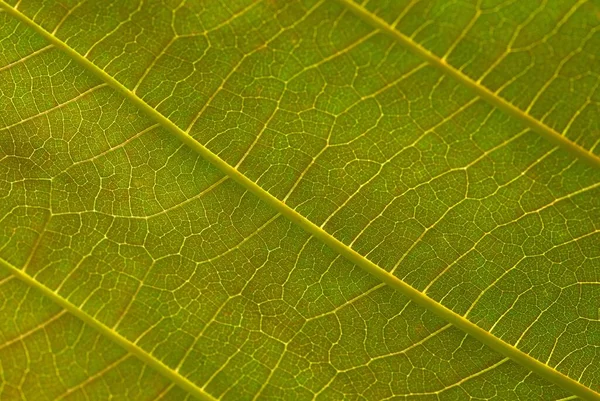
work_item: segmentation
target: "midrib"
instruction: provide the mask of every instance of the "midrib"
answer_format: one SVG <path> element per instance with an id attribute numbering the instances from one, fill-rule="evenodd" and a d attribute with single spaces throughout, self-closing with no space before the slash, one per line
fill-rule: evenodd
<path id="1" fill-rule="evenodd" d="M 415 54 L 443 72 L 444 74 L 453 78 L 476 93 L 480 97 L 495 107 L 507 113 L 513 117 L 521 121 L 532 130 L 553 143 L 563 148 L 577 157 L 596 167 L 600 167 L 600 157 L 578 145 L 537 119 L 509 102 L 483 85 L 477 82 L 459 70 L 417 43 L 410 38 L 394 28 L 385 21 L 351 0 L 336 0 L 365 22 L 389 36 Z"/>
<path id="2" fill-rule="evenodd" d="M 114 78 L 23 14 L 0 0 L 0 5 L 10 14 L 29 26 L 58 48 L 65 52 L 82 66 L 117 90 L 179 139 L 223 172 L 290 220 L 346 258 L 383 282 L 402 293 L 418 304 L 426 308 L 463 331 L 471 335 L 497 352 L 509 358 L 541 376 L 580 397 L 589 400 L 600 400 L 600 395 L 589 388 L 537 360 L 489 333 L 453 311 L 425 295 L 356 252 L 266 191 L 215 154 L 142 100 Z M 35 287 L 64 307 L 126 348 L 179 385 L 205 399 L 213 398 L 187 379 L 155 359 L 145 351 L 86 314 L 78 308 L 15 267 L 0 260 L 3 264 L 24 281 Z"/>
<path id="3" fill-rule="evenodd" d="M 200 400 L 205 401 L 216 401 L 216 399 L 197 386 L 186 378 L 157 359 L 134 343 L 124 337 L 85 312 L 36 280 L 20 269 L 0 258 L 0 266 L 5 268 L 18 278 L 47 297 L 73 315 L 80 319 L 88 325 L 96 330 L 109 339 L 140 359 L 150 367 Z"/>

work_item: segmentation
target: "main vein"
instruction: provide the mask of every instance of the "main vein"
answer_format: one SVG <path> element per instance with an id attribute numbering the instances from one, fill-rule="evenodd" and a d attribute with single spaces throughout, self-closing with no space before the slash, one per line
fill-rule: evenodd
<path id="1" fill-rule="evenodd" d="M 526 112 L 515 106 L 500 96 L 474 80 L 442 59 L 420 45 L 410 38 L 391 26 L 384 20 L 373 14 L 352 0 L 336 0 L 361 19 L 392 38 L 412 52 L 440 70 L 445 74 L 455 79 L 472 90 L 480 97 L 499 109 L 518 119 L 531 129 L 555 144 L 563 148 L 579 158 L 596 167 L 600 167 L 600 157 L 578 145 Z"/>
<path id="2" fill-rule="evenodd" d="M 80 319 L 135 356 L 168 379 L 200 400 L 207 401 L 216 401 L 216 399 L 197 386 L 192 382 L 151 355 L 140 347 L 80 309 L 80 308 L 39 282 L 20 269 L 0 258 L 0 265 L 8 270 L 15 276 L 39 291 L 64 309 Z"/>
<path id="3" fill-rule="evenodd" d="M 392 274 L 383 269 L 343 243 L 252 181 L 192 137 L 183 130 L 145 102 L 121 83 L 56 37 L 19 11 L 0 0 L 0 6 L 10 14 L 29 26 L 58 48 L 66 53 L 82 66 L 110 85 L 135 104 L 143 111 L 191 148 L 230 177 L 287 218 L 355 264 L 388 285 L 404 294 L 417 304 L 424 307 L 465 332 L 471 335 L 497 352 L 511 359 L 548 380 L 570 391 L 583 399 L 600 401 L 600 395 L 589 388 L 523 352 L 486 331 L 475 324 L 412 287 Z M 31 285 L 41 289 L 46 295 L 50 296 L 81 318 L 127 348 L 132 346 L 137 347 L 132 352 L 145 361 L 149 363 L 166 376 L 190 391 L 200 392 L 204 399 L 210 399 L 208 395 L 184 377 L 169 368 L 113 331 L 75 307 L 24 273 L 13 267 L 11 271 Z"/>

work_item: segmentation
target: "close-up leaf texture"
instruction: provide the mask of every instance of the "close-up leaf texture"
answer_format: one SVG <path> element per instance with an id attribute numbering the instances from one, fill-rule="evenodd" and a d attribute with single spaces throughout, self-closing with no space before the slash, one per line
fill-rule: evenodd
<path id="1" fill-rule="evenodd" d="M 137 401 L 222 400 L 549 400 L 600 400 L 600 0 L 0 0 L 0 401 L 133 400 Z"/>

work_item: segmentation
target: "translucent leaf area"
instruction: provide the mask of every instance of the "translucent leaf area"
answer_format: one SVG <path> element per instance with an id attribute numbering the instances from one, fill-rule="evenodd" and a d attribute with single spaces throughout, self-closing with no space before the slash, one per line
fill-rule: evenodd
<path id="1" fill-rule="evenodd" d="M 0 401 L 87 400 L 321 400 L 497 400 L 600 400 L 600 3 L 596 0 L 525 1 L 489 0 L 247 0 L 225 1 L 176 0 L 102 1 L 0 0 Z"/>

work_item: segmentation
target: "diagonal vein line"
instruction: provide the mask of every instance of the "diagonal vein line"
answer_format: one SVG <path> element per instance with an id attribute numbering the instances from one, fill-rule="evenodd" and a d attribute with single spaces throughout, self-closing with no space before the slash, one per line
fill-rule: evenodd
<path id="1" fill-rule="evenodd" d="M 23 124 L 29 121 L 34 120 L 43 116 L 48 115 L 54 111 L 58 110 L 67 106 L 100 89 L 107 85 L 103 82 L 102 84 L 96 85 L 80 93 L 76 96 L 64 102 L 47 109 L 36 114 L 22 119 L 19 121 L 12 124 L 6 126 L 0 127 L 0 132 L 8 130 L 15 127 Z"/>
<path id="2" fill-rule="evenodd" d="M 566 137 L 485 87 L 428 50 L 423 47 L 399 31 L 395 29 L 384 20 L 373 14 L 352 0 L 336 0 L 365 22 L 391 37 L 406 48 L 440 70 L 445 74 L 455 79 L 465 86 L 472 90 L 480 97 L 499 109 L 520 120 L 532 130 L 581 159 L 596 167 L 600 167 L 600 157 L 573 142 Z"/>
<path id="3" fill-rule="evenodd" d="M 99 371 L 92 375 L 87 378 L 80 383 L 73 386 L 69 388 L 63 393 L 57 397 L 54 401 L 58 401 L 63 400 L 68 397 L 75 392 L 82 389 L 96 381 L 109 372 L 128 359 L 132 354 L 127 353 L 113 362 L 109 364 Z"/>
<path id="4" fill-rule="evenodd" d="M 23 14 L 17 10 L 0 0 L 0 8 L 30 27 L 85 68 L 118 91 L 148 115 L 212 164 L 291 221 L 367 272 L 393 288 L 399 291 L 416 303 L 424 307 L 458 328 L 469 334 L 502 355 L 511 359 L 549 381 L 558 385 L 584 399 L 600 401 L 600 394 L 500 339 L 391 274 L 346 245 L 265 190 L 208 149 L 163 115 L 151 107 L 117 80 Z M 212 399 L 212 397 L 200 389 L 193 383 L 168 367 L 148 353 L 82 311 L 15 267 L 2 262 L 16 275 L 41 291 L 94 327 L 125 347 L 144 361 L 184 388 L 202 399 Z M 578 155 L 585 152 L 556 133 L 564 143 L 578 150 Z M 600 166 L 600 158 L 595 162 Z M 538 122 L 539 126 L 546 127 Z"/>
<path id="5" fill-rule="evenodd" d="M 158 372 L 200 400 L 209 401 L 216 401 L 213 397 L 199 388 L 189 380 L 175 371 L 147 352 L 118 333 L 83 311 L 81 309 L 42 284 L 21 270 L 4 260 L 0 258 L 0 267 L 4 267 L 15 276 L 40 292 L 91 327 L 92 327 L 120 346 Z M 63 315 L 60 312 L 56 317 Z"/>
<path id="6" fill-rule="evenodd" d="M 16 343 L 21 342 L 26 339 L 33 334 L 41 330 L 45 330 L 50 324 L 59 319 L 67 312 L 62 310 L 43 322 L 14 338 L 10 339 L 4 343 L 0 345 L 0 351 L 11 346 Z"/>
<path id="7" fill-rule="evenodd" d="M 26 61 L 34 57 L 51 49 L 53 45 L 47 45 L 42 48 L 32 52 L 29 54 L 15 61 L 0 67 L 0 72 L 11 69 L 17 65 L 21 64 Z"/>

